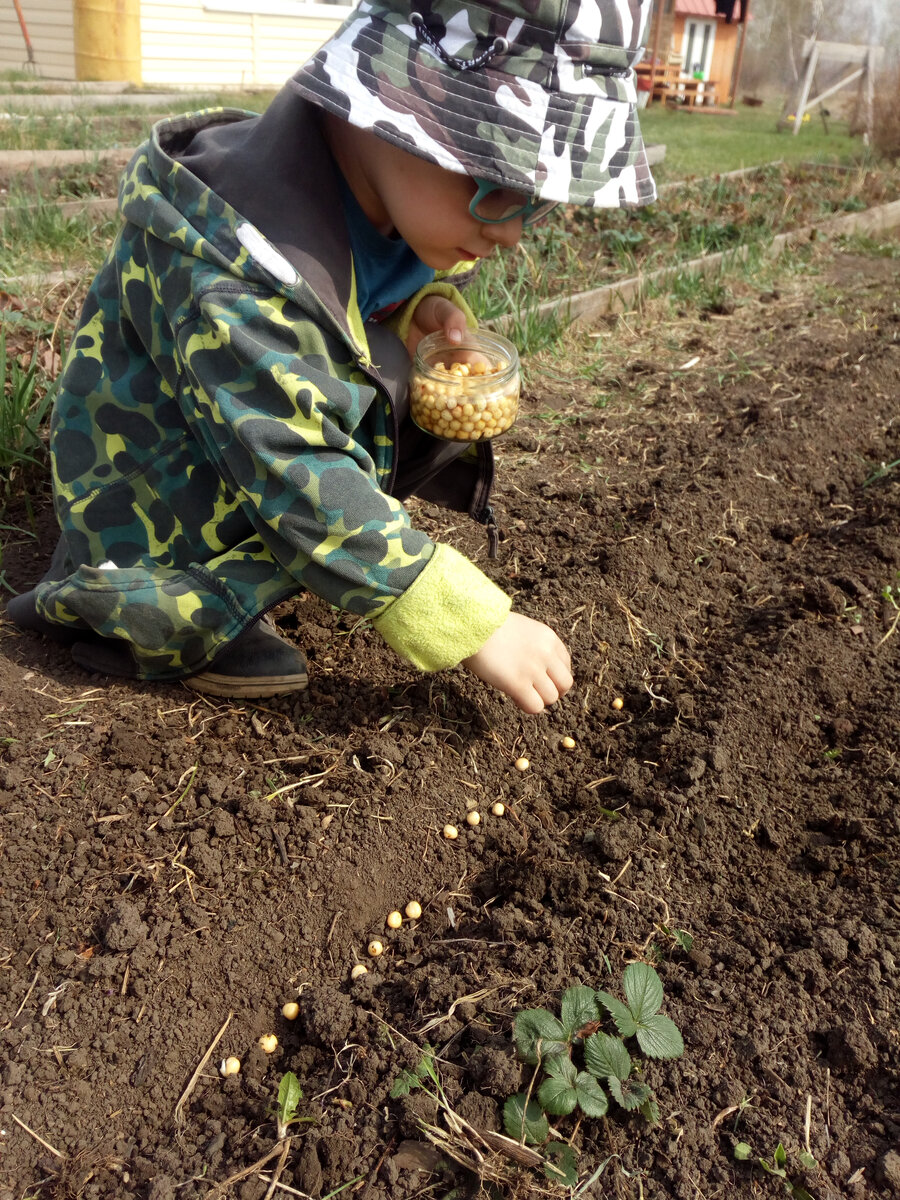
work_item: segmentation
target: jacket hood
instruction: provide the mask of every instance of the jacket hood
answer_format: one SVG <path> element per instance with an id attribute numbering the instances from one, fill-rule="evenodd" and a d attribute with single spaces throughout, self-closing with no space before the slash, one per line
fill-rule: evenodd
<path id="1" fill-rule="evenodd" d="M 349 334 L 347 315 L 352 293 L 352 262 L 343 222 L 334 218 L 341 210 L 336 168 L 320 130 L 317 109 L 287 90 L 279 93 L 262 116 L 233 109 L 206 110 L 159 121 L 131 161 L 120 184 L 119 203 L 124 218 L 171 245 L 249 283 L 259 283 L 301 304 L 305 311 L 327 312 L 344 333 Z M 301 186 L 309 177 L 317 180 L 316 189 Z"/>

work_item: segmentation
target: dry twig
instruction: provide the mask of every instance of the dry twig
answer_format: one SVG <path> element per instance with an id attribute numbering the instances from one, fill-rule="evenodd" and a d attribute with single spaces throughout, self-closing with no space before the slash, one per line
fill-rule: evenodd
<path id="1" fill-rule="evenodd" d="M 183 1122 L 183 1107 L 193 1090 L 213 1051 L 226 1030 L 234 1014 L 229 1012 L 228 1016 L 203 1056 L 175 1107 L 173 1115 L 177 1126 Z"/>
<path id="2" fill-rule="evenodd" d="M 213 1186 L 212 1190 L 207 1195 L 206 1200 L 218 1200 L 219 1197 L 223 1197 L 228 1188 L 233 1184 L 255 1173 L 275 1156 L 283 1153 L 283 1143 L 278 1143 L 275 1147 L 256 1162 L 240 1170 Z"/>
<path id="3" fill-rule="evenodd" d="M 27 1125 L 14 1114 L 10 1114 L 15 1122 L 27 1133 L 53 1155 L 58 1158 L 63 1159 L 64 1155 L 50 1144 Z"/>

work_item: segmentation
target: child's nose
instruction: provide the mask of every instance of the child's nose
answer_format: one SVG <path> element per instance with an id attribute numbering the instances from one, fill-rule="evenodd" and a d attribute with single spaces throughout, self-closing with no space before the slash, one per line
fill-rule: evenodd
<path id="1" fill-rule="evenodd" d="M 523 233 L 523 222 L 521 216 L 512 219 L 494 224 L 488 224 L 484 226 L 488 238 L 501 246 L 509 248 L 515 246 L 521 238 Z"/>

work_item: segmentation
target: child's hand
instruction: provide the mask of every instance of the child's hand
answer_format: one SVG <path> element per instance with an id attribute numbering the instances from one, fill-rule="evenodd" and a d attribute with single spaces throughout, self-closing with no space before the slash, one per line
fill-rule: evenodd
<path id="1" fill-rule="evenodd" d="M 536 714 L 563 696 L 573 686 L 569 652 L 555 632 L 542 623 L 517 613 L 510 613 L 506 621 L 475 654 L 463 660 L 463 664 L 480 679 L 506 693 L 524 712 Z"/>
<path id="2" fill-rule="evenodd" d="M 414 355 L 419 341 L 428 334 L 442 329 L 451 343 L 460 343 L 468 326 L 466 316 L 462 310 L 445 297 L 435 294 L 429 294 L 422 299 L 415 309 L 406 340 L 406 345 L 411 359 Z"/>

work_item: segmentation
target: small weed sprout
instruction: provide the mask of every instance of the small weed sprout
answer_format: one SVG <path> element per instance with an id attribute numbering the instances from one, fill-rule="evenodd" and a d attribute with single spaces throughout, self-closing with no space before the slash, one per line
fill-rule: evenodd
<path id="1" fill-rule="evenodd" d="M 863 487 L 868 487 L 889 477 L 894 470 L 900 466 L 900 459 L 896 459 L 889 463 L 883 461 L 863 482 Z"/>
<path id="2" fill-rule="evenodd" d="M 755 1159 L 765 1172 L 780 1179 L 789 1195 L 795 1200 L 813 1200 L 809 1192 L 789 1176 L 787 1170 L 787 1153 L 783 1143 L 779 1142 L 775 1149 L 771 1162 L 761 1157 Z M 749 1161 L 754 1157 L 752 1149 L 748 1143 L 738 1142 L 734 1148 L 734 1158 L 738 1161 Z M 807 1150 L 801 1150 L 798 1155 L 800 1165 L 807 1170 L 815 1170 L 818 1166 L 817 1159 Z"/>
<path id="3" fill-rule="evenodd" d="M 437 1071 L 432 1047 L 425 1045 L 421 1057 L 413 1068 L 401 1070 L 389 1093 L 391 1099 L 396 1099 L 407 1095 L 419 1087 L 437 1101 L 446 1101 Z M 434 1086 L 435 1091 L 426 1085 L 427 1080 Z"/>
<path id="4" fill-rule="evenodd" d="M 692 935 L 684 930 L 670 927 L 660 923 L 657 927 L 664 937 L 675 943 L 684 953 L 689 953 L 693 946 L 694 939 Z"/>
<path id="5" fill-rule="evenodd" d="M 509 1098 L 504 1107 L 504 1124 L 507 1134 L 524 1144 L 543 1147 L 545 1156 L 544 1171 L 547 1178 L 571 1188 L 578 1182 L 575 1152 L 568 1143 L 546 1141 L 551 1131 L 548 1117 L 565 1117 L 577 1111 L 580 1117 L 603 1117 L 609 1109 L 609 1095 L 625 1112 L 639 1111 L 651 1125 L 659 1120 L 659 1109 L 649 1086 L 637 1077 L 637 1065 L 624 1041 L 633 1037 L 644 1056 L 656 1059 L 680 1057 L 685 1047 L 676 1023 L 659 1012 L 663 999 L 663 987 L 654 969 L 646 963 L 630 963 L 623 972 L 624 1003 L 607 992 L 584 986 L 570 988 L 563 994 L 559 1018 L 545 1008 L 520 1011 L 514 1019 L 513 1034 L 519 1057 L 536 1068 L 532 1085 L 542 1076 L 534 1099 L 530 1088 Z M 602 1025 L 610 1019 L 618 1037 L 603 1030 Z"/>
<path id="6" fill-rule="evenodd" d="M 315 1122 L 313 1117 L 300 1117 L 297 1111 L 299 1103 L 303 1096 L 301 1085 L 296 1075 L 289 1071 L 284 1074 L 280 1081 L 276 1106 L 273 1114 L 276 1119 L 278 1141 L 284 1141 L 289 1135 L 290 1126 L 297 1124 Z"/>

